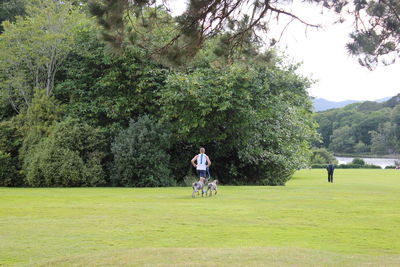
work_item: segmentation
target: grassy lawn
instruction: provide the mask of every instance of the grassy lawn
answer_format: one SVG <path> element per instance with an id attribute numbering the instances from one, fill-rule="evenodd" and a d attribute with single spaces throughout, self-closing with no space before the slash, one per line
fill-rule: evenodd
<path id="1" fill-rule="evenodd" d="M 191 188 L 56 188 L 50 189 L 0 188 L 0 265 L 79 266 L 121 266 L 164 265 L 197 266 L 262 266 L 400 266 L 400 170 L 349 170 L 337 169 L 335 173 L 333 185 L 326 182 L 326 170 L 301 170 L 284 187 L 220 186 L 218 196 L 210 198 L 191 198 Z"/>

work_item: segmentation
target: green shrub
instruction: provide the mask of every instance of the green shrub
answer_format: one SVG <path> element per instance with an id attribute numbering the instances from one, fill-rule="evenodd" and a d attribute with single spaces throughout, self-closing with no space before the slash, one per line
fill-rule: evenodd
<path id="1" fill-rule="evenodd" d="M 325 164 L 312 164 L 311 167 L 313 169 L 326 169 L 327 165 Z"/>
<path id="2" fill-rule="evenodd" d="M 105 176 L 101 165 L 101 161 L 104 157 L 105 143 L 102 133 L 97 129 L 73 119 L 68 119 L 55 125 L 49 136 L 35 146 L 25 158 L 24 169 L 27 181 L 30 186 L 97 186 L 105 183 Z"/>
<path id="3" fill-rule="evenodd" d="M 21 179 L 19 175 L 15 166 L 15 162 L 9 153 L 4 152 L 0 150 L 0 186 L 13 186 L 20 185 L 21 181 Z"/>
<path id="4" fill-rule="evenodd" d="M 350 164 L 340 164 L 336 167 L 338 168 L 345 169 L 356 169 L 354 168 L 358 169 L 361 168 L 361 165 L 357 164 L 353 164 L 349 163 Z"/>
<path id="5" fill-rule="evenodd" d="M 316 155 L 312 157 L 312 163 L 315 164 L 325 164 L 330 161 L 326 161 L 326 159 L 319 155 Z"/>
<path id="6" fill-rule="evenodd" d="M 370 169 L 381 169 L 381 166 L 370 164 L 364 164 L 366 165 L 361 165 L 361 168 Z"/>
<path id="7" fill-rule="evenodd" d="M 18 160 L 18 151 L 21 145 L 22 141 L 22 136 L 19 135 L 17 128 L 13 119 L 8 121 L 1 121 L 0 124 L 0 186 L 19 186 L 23 185 L 23 177 L 19 173 L 20 168 L 20 164 Z"/>
<path id="8" fill-rule="evenodd" d="M 363 159 L 359 158 L 354 158 L 351 163 L 354 164 L 361 165 L 365 165 L 365 161 Z"/>
<path id="9" fill-rule="evenodd" d="M 112 144 L 111 150 L 114 156 L 114 162 L 112 178 L 115 185 L 142 187 L 170 186 L 175 184 L 174 180 L 171 176 L 169 165 L 170 161 L 170 157 L 166 151 L 170 145 L 170 135 L 162 124 L 155 121 L 146 115 L 135 121 L 131 121 L 128 128 L 119 133 Z"/>
<path id="10" fill-rule="evenodd" d="M 31 166 L 33 158 L 38 151 L 36 147 L 48 137 L 55 123 L 59 121 L 61 112 L 60 105 L 53 97 L 50 97 L 45 94 L 44 90 L 36 90 L 31 103 L 27 109 L 22 111 L 15 119 L 18 126 L 19 131 L 23 137 L 21 146 L 18 152 L 18 156 L 22 171 L 26 178 L 27 171 Z"/>
<path id="11" fill-rule="evenodd" d="M 394 169 L 397 167 L 393 165 L 388 165 L 390 166 L 386 166 L 385 169 Z"/>
<path id="12" fill-rule="evenodd" d="M 1 121 L 0 124 L 0 150 L 1 150 L 8 153 L 14 158 L 18 156 L 18 151 L 22 143 L 22 137 L 19 133 L 17 129 L 16 122 L 13 120 L 9 120 L 7 121 Z"/>
<path id="13" fill-rule="evenodd" d="M 333 154 L 326 149 L 324 148 L 317 148 L 319 149 L 315 149 L 312 151 L 311 162 L 313 164 L 326 164 L 330 162 L 336 164 L 338 163 L 336 159 Z"/>
<path id="14" fill-rule="evenodd" d="M 341 164 L 337 166 L 337 168 L 344 169 L 361 169 L 359 168 L 368 169 L 380 169 L 381 167 L 377 165 L 373 165 L 365 164 L 366 165 L 354 164 L 350 163 L 348 164 Z"/>

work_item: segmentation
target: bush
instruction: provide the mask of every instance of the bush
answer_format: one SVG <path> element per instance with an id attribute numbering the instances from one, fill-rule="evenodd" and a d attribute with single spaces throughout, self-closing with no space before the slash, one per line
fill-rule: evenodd
<path id="1" fill-rule="evenodd" d="M 28 108 L 15 117 L 19 132 L 23 135 L 23 138 L 21 146 L 18 152 L 19 161 L 22 166 L 22 172 L 25 176 L 25 181 L 26 179 L 27 170 L 33 166 L 32 162 L 39 152 L 36 147 L 47 138 L 53 128 L 53 126 L 60 118 L 61 111 L 59 103 L 53 98 L 47 96 L 43 90 L 36 90 L 31 103 Z"/>
<path id="2" fill-rule="evenodd" d="M 140 118 L 136 121 L 131 121 L 129 127 L 119 133 L 112 144 L 111 150 L 114 156 L 114 162 L 112 178 L 115 185 L 142 187 L 147 187 L 168 186 L 175 185 L 175 181 L 171 176 L 169 167 L 170 157 L 166 151 L 170 145 L 170 134 L 161 123 L 156 122 L 147 115 Z"/>
<path id="3" fill-rule="evenodd" d="M 18 156 L 18 151 L 22 143 L 22 137 L 19 133 L 16 126 L 16 122 L 14 120 L 11 120 L 7 121 L 1 121 L 0 124 L 0 150 L 2 151 L 10 154 L 10 156 L 14 158 Z"/>
<path id="4" fill-rule="evenodd" d="M 0 186 L 18 186 L 23 185 L 23 177 L 19 174 L 20 166 L 18 159 L 18 151 L 20 147 L 22 142 L 22 138 L 19 134 L 13 120 L 0 122 Z"/>
<path id="5" fill-rule="evenodd" d="M 313 164 L 326 164 L 330 162 L 334 163 L 335 165 L 337 162 L 337 161 L 333 154 L 326 149 L 324 148 L 317 148 L 319 149 L 315 149 L 312 151 L 311 162 Z"/>
<path id="6" fill-rule="evenodd" d="M 381 167 L 377 165 L 373 165 L 365 164 L 366 165 L 354 164 L 350 163 L 348 164 L 341 164 L 337 166 L 337 168 L 344 169 L 361 169 L 359 168 L 368 169 L 380 169 Z"/>
<path id="7" fill-rule="evenodd" d="M 361 168 L 361 165 L 357 164 L 354 164 L 351 163 L 347 164 L 340 164 L 336 167 L 338 168 L 345 169 L 357 169 Z"/>
<path id="8" fill-rule="evenodd" d="M 325 164 L 312 164 L 311 167 L 313 169 L 326 169 L 327 165 Z"/>
<path id="9" fill-rule="evenodd" d="M 68 119 L 55 125 L 49 136 L 35 146 L 25 158 L 24 170 L 26 175 L 27 182 L 31 186 L 97 186 L 105 183 L 104 174 L 101 164 L 104 154 L 105 144 L 104 139 L 100 131 L 88 125 L 72 119 Z"/>
<path id="10" fill-rule="evenodd" d="M 381 166 L 369 164 L 364 164 L 366 165 L 362 165 L 361 168 L 372 169 L 381 169 Z"/>
<path id="11" fill-rule="evenodd" d="M 21 180 L 18 174 L 15 166 L 15 162 L 9 153 L 4 152 L 0 150 L 0 186 L 14 186 L 19 185 Z"/>
<path id="12" fill-rule="evenodd" d="M 397 167 L 393 165 L 388 165 L 390 166 L 386 166 L 385 169 L 394 169 Z"/>
<path id="13" fill-rule="evenodd" d="M 343 164 L 335 165 L 335 168 L 340 169 L 358 169 L 362 168 L 367 169 L 380 169 L 381 167 L 377 165 L 373 165 L 365 164 L 366 165 L 354 164 L 350 163 L 348 164 Z M 312 163 L 311 168 L 316 169 L 326 169 L 327 165 L 325 164 L 313 164 Z"/>
<path id="14" fill-rule="evenodd" d="M 361 165 L 365 165 L 365 161 L 363 159 L 359 158 L 354 158 L 351 163 L 354 164 Z"/>

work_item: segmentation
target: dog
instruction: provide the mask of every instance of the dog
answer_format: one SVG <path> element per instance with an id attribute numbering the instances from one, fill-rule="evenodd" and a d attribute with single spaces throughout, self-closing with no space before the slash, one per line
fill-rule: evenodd
<path id="1" fill-rule="evenodd" d="M 209 197 L 210 196 L 212 196 L 212 192 L 213 190 L 215 191 L 215 195 L 217 195 L 217 188 L 218 180 L 214 180 L 213 182 L 208 183 L 206 192 L 205 193 L 207 197 L 207 193 L 209 189 L 210 191 Z"/>
<path id="2" fill-rule="evenodd" d="M 204 177 L 200 177 L 199 181 L 192 183 L 193 193 L 192 191 L 192 195 L 193 199 L 195 196 L 196 191 L 198 193 L 201 189 L 202 194 L 202 198 L 204 194 L 204 189 L 205 179 Z"/>

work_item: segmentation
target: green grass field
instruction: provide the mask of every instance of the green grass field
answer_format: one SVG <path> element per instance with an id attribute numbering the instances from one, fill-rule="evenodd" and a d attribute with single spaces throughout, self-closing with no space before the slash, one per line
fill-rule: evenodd
<path id="1" fill-rule="evenodd" d="M 337 169 L 333 185 L 327 183 L 325 170 L 303 170 L 296 173 L 291 181 L 282 187 L 220 186 L 218 196 L 210 198 L 191 198 L 191 188 L 56 188 L 52 189 L 0 188 L 0 265 L 59 266 L 288 266 L 400 266 L 400 170 L 347 170 Z"/>

